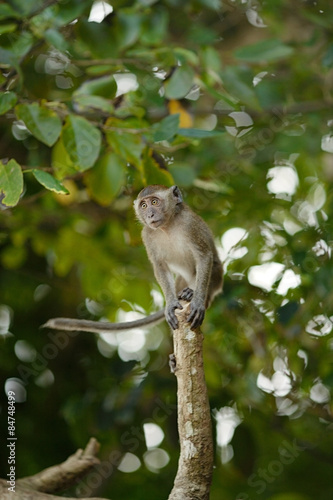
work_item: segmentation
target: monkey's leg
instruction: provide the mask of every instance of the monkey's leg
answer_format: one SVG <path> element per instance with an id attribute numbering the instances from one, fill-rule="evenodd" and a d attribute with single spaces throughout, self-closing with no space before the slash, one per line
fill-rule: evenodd
<path id="1" fill-rule="evenodd" d="M 178 299 L 180 299 L 190 302 L 193 296 L 193 291 L 192 289 L 188 287 L 188 283 L 186 281 L 182 276 L 178 275 L 175 283 Z"/>

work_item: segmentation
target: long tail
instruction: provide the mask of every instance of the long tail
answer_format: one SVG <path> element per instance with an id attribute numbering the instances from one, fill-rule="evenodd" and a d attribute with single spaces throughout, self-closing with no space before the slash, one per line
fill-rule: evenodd
<path id="1" fill-rule="evenodd" d="M 164 309 L 145 317 L 137 320 L 120 323 L 110 323 L 110 322 L 73 319 L 67 318 L 54 318 L 47 321 L 41 328 L 46 328 L 69 331 L 84 331 L 98 333 L 116 332 L 129 330 L 146 326 L 153 326 L 161 322 L 165 319 Z"/>

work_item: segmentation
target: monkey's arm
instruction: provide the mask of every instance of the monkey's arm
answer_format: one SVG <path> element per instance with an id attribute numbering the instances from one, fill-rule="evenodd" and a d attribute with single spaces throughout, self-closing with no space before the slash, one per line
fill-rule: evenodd
<path id="1" fill-rule="evenodd" d="M 158 282 L 162 289 L 166 302 L 165 313 L 165 317 L 167 321 L 173 330 L 178 329 L 178 320 L 175 314 L 175 309 L 183 309 L 177 297 L 174 279 L 172 274 L 167 264 L 161 260 L 157 260 L 150 256 L 150 259 L 153 265 L 154 271 L 155 276 Z"/>
<path id="2" fill-rule="evenodd" d="M 46 328 L 69 331 L 84 331 L 96 333 L 106 333 L 124 331 L 147 326 L 152 326 L 162 322 L 165 318 L 165 313 L 163 309 L 157 312 L 141 319 L 127 322 L 117 323 L 101 322 L 95 321 L 64 318 L 54 318 L 47 321 L 41 328 Z"/>
<path id="3" fill-rule="evenodd" d="M 200 254 L 196 261 L 196 276 L 195 287 L 190 307 L 190 313 L 187 320 L 191 324 L 191 328 L 194 329 L 198 327 L 202 324 L 205 314 L 208 290 L 212 272 L 213 258 L 211 252 Z"/>

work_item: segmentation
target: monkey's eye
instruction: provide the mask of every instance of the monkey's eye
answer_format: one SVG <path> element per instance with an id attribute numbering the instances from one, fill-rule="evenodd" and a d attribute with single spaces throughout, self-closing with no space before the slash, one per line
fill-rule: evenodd
<path id="1" fill-rule="evenodd" d="M 152 199 L 151 203 L 153 204 L 151 205 L 158 205 L 159 201 L 159 200 L 155 198 L 156 199 Z"/>
<path id="2" fill-rule="evenodd" d="M 147 207 L 147 203 L 146 202 L 142 202 L 141 204 L 141 208 L 146 209 Z"/>

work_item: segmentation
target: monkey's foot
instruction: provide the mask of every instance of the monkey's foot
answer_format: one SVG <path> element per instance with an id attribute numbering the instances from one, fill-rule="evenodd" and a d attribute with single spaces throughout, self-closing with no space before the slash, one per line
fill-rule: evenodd
<path id="1" fill-rule="evenodd" d="M 177 368 L 176 363 L 176 358 L 174 353 L 173 353 L 169 355 L 169 362 L 170 372 L 174 374 Z"/>
<path id="2" fill-rule="evenodd" d="M 178 293 L 178 299 L 186 300 L 187 301 L 191 301 L 191 300 L 193 296 L 193 290 L 190 288 L 187 287 Z"/>

